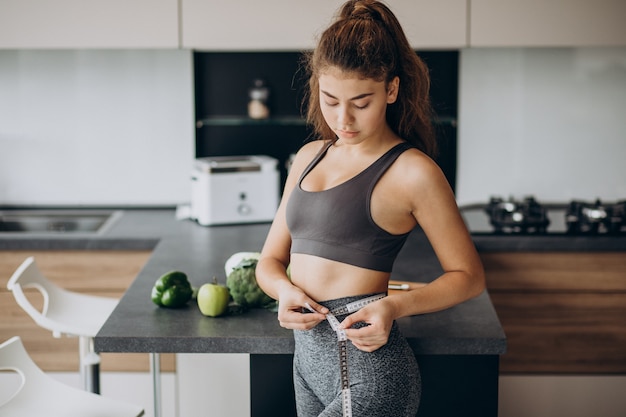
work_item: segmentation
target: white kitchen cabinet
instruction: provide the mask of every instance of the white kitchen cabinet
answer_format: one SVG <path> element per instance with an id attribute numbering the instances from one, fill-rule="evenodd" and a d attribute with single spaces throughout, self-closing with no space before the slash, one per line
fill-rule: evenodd
<path id="1" fill-rule="evenodd" d="M 201 0 L 181 0 L 181 47 L 205 51 L 246 50 L 300 50 L 314 47 L 317 36 L 331 21 L 333 16 L 345 0 L 320 0 L 307 2 L 288 0 L 244 1 Z M 466 46 L 466 2 L 457 0 L 397 0 L 388 3 L 399 19 L 413 47 L 426 49 L 439 48 L 457 48 Z"/>
<path id="2" fill-rule="evenodd" d="M 486 0 L 470 0 L 469 46 L 474 47 L 574 47 L 597 46 L 626 46 L 626 1 L 622 0 Z"/>
<path id="3" fill-rule="evenodd" d="M 175 48 L 179 46 L 178 37 L 178 0 L 0 0 L 0 48 L 9 49 L 28 49 L 129 48 Z"/>
<path id="4" fill-rule="evenodd" d="M 467 47 L 467 2 L 459 0 L 393 0 L 387 2 L 398 18 L 407 36 L 411 45 L 415 49 L 455 49 Z"/>
<path id="5" fill-rule="evenodd" d="M 240 50 L 296 50 L 310 48 L 314 45 L 314 37 L 330 20 L 334 12 L 344 0 L 327 0 L 305 1 L 281 0 L 249 1 L 235 0 L 231 1 L 215 0 L 181 0 L 181 47 L 209 51 Z"/>

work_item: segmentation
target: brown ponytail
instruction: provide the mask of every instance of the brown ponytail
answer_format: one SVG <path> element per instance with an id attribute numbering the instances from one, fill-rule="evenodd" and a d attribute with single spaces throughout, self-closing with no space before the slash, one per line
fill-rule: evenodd
<path id="1" fill-rule="evenodd" d="M 427 66 L 411 48 L 402 28 L 392 11 L 380 1 L 368 0 L 349 0 L 342 6 L 334 22 L 321 35 L 317 47 L 313 52 L 306 54 L 304 62 L 310 76 L 307 94 L 305 99 L 308 104 L 307 111 L 307 120 L 312 126 L 317 137 L 323 139 L 334 139 L 335 135 L 325 122 L 319 104 L 319 77 L 328 67 L 337 67 L 346 72 L 388 83 L 397 75 L 400 80 L 399 94 L 396 102 L 387 107 L 387 122 L 394 132 L 430 156 L 436 156 L 436 142 L 431 121 L 432 111 L 429 96 L 430 80 Z"/>

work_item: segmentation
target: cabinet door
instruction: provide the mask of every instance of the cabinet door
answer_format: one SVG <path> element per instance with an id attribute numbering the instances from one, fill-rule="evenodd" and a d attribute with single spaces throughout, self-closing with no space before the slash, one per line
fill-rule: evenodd
<path id="1" fill-rule="evenodd" d="M 456 0 L 397 0 L 386 2 L 392 9 L 403 27 L 411 46 L 415 49 L 455 49 L 467 47 L 467 2 Z"/>
<path id="2" fill-rule="evenodd" d="M 0 48 L 15 49 L 67 48 L 178 48 L 178 0 L 58 0 L 54 1 L 42 0 L 2 0 L 0 4 Z"/>
<path id="3" fill-rule="evenodd" d="M 294 1 L 288 0 L 245 1 L 200 0 L 181 0 L 181 47 L 202 50 L 297 50 L 311 48 L 314 44 L 314 36 L 328 24 L 333 14 L 344 1 L 338 0 Z"/>
<path id="4" fill-rule="evenodd" d="M 244 1 L 196 0 L 181 0 L 181 19 L 182 47 L 210 51 L 239 50 L 300 50 L 313 48 L 318 35 L 327 27 L 344 0 L 321 0 L 304 2 L 288 0 Z M 412 45 L 416 48 L 462 47 L 466 45 L 466 2 L 455 0 L 398 0 L 388 3 L 402 24 Z"/>
<path id="5" fill-rule="evenodd" d="M 481 257 L 485 269 L 489 294 L 507 337 L 507 352 L 500 357 L 500 373 L 505 374 L 624 374 L 626 370 L 626 277 L 626 256 L 620 252 L 482 252 Z"/>
<path id="6" fill-rule="evenodd" d="M 626 45 L 626 25 L 623 20 L 626 15 L 626 2 L 622 0 L 549 0 L 470 0 L 470 46 L 479 47 L 526 47 L 543 46 L 547 47 L 588 46 L 617 46 Z"/>

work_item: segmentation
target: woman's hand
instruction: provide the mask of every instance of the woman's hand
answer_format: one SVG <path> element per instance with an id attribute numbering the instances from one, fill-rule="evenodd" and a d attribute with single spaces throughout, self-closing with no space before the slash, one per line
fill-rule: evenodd
<path id="1" fill-rule="evenodd" d="M 370 304 L 364 307 L 358 311 L 346 317 L 341 323 L 341 327 L 345 329 L 346 335 L 353 345 L 360 350 L 367 352 L 373 352 L 386 344 L 388 340 L 394 318 L 391 306 L 383 299 Z M 368 325 L 358 329 L 352 329 L 351 326 L 360 322 L 366 323 Z"/>
<path id="2" fill-rule="evenodd" d="M 325 314 L 328 314 L 328 309 L 320 305 L 308 296 L 299 288 L 290 284 L 280 289 L 278 301 L 278 319 L 281 327 L 289 329 L 306 330 L 313 328 L 322 321 L 326 319 Z M 316 313 L 308 312 L 302 313 L 308 304 Z"/>

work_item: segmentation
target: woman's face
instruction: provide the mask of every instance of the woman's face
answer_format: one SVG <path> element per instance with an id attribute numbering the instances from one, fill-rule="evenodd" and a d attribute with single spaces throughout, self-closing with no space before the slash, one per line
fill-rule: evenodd
<path id="1" fill-rule="evenodd" d="M 382 135 L 387 130 L 386 121 L 386 111 L 387 105 L 396 102 L 399 80 L 395 77 L 388 85 L 383 81 L 378 81 L 371 79 L 361 79 L 357 74 L 344 72 L 335 68 L 331 68 L 320 75 L 319 80 L 320 105 L 325 121 L 341 141 L 348 143 L 358 143 L 368 138 Z"/>

